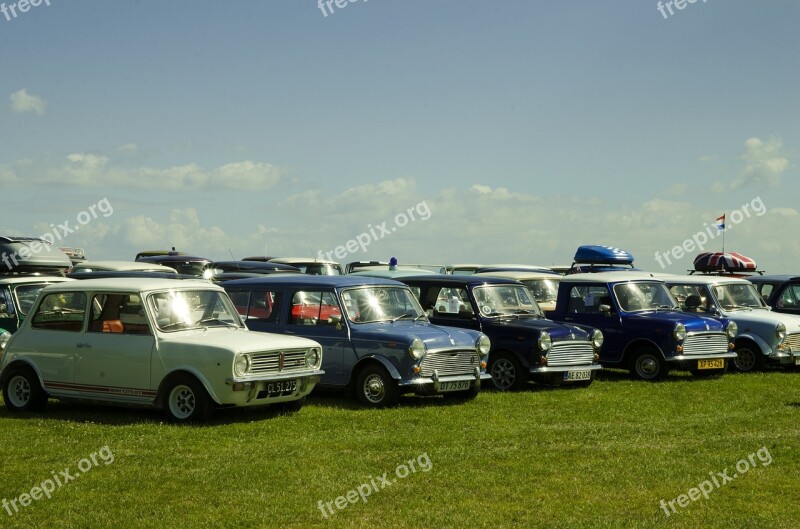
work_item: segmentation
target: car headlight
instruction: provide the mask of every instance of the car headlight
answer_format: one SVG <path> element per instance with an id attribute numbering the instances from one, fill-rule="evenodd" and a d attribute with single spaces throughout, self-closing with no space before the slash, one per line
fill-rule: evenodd
<path id="1" fill-rule="evenodd" d="M 481 356 L 487 356 L 489 353 L 491 347 L 491 343 L 489 337 L 483 334 L 482 333 L 476 341 L 476 347 L 478 351 Z"/>
<path id="2" fill-rule="evenodd" d="M 0 353 L 4 350 L 8 343 L 11 337 L 10 333 L 4 330 L 0 330 Z"/>
<path id="3" fill-rule="evenodd" d="M 234 374 L 238 377 L 244 376 L 249 370 L 250 366 L 250 359 L 249 355 L 240 355 L 235 358 L 234 364 Z"/>
<path id="4" fill-rule="evenodd" d="M 730 321 L 727 326 L 726 329 L 727 336 L 731 339 L 735 338 L 738 332 L 738 326 L 734 321 Z"/>
<path id="5" fill-rule="evenodd" d="M 674 337 L 678 342 L 682 342 L 686 337 L 686 331 L 685 326 L 681 323 L 676 323 L 673 333 Z"/>
<path id="6" fill-rule="evenodd" d="M 546 332 L 542 332 L 541 336 L 539 337 L 538 344 L 540 350 L 544 352 L 549 351 L 552 346 L 552 340 L 550 335 Z"/>
<path id="7" fill-rule="evenodd" d="M 779 343 L 783 343 L 785 341 L 786 337 L 786 326 L 781 322 L 779 322 L 776 327 L 776 331 L 775 329 L 777 339 L 778 339 Z"/>
<path id="8" fill-rule="evenodd" d="M 317 348 L 312 348 L 307 351 L 305 356 L 306 366 L 310 368 L 316 368 L 320 367 L 322 355 L 321 349 Z"/>
<path id="9" fill-rule="evenodd" d="M 419 360 L 425 353 L 425 346 L 423 341 L 418 338 L 414 338 L 411 343 L 408 350 L 409 355 L 415 360 Z"/>
<path id="10" fill-rule="evenodd" d="M 603 334 L 599 329 L 595 329 L 592 335 L 592 342 L 595 349 L 599 349 L 602 347 L 604 340 Z"/>

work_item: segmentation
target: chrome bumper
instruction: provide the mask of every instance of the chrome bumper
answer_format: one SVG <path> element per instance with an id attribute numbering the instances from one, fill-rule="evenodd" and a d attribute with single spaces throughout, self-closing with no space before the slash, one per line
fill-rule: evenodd
<path id="1" fill-rule="evenodd" d="M 700 355 L 678 355 L 665 358 L 667 362 L 677 362 L 688 361 L 703 360 L 726 359 L 732 359 L 737 357 L 736 352 L 729 352 L 725 353 L 715 353 Z"/>
<path id="2" fill-rule="evenodd" d="M 592 371 L 601 370 L 602 366 L 599 364 L 591 364 L 587 365 L 567 366 L 560 366 L 532 367 L 528 370 L 531 374 L 568 372 L 573 371 Z"/>

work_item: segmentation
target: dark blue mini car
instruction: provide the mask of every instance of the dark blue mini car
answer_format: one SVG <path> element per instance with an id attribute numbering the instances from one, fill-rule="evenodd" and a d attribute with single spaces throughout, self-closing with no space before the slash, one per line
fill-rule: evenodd
<path id="1" fill-rule="evenodd" d="M 516 390 L 524 388 L 529 380 L 547 383 L 566 383 L 587 386 L 593 381 L 595 371 L 602 368 L 597 362 L 597 351 L 602 344 L 603 336 L 601 332 L 585 326 L 558 323 L 545 318 L 528 288 L 515 280 L 484 276 L 464 275 L 437 275 L 403 277 L 401 281 L 411 286 L 433 323 L 481 331 L 490 337 L 492 348 L 489 355 L 488 368 L 495 386 L 501 390 Z"/>
<path id="2" fill-rule="evenodd" d="M 471 398 L 477 395 L 482 381 L 490 378 L 486 371 L 486 360 L 490 347 L 489 338 L 480 332 L 432 325 L 407 285 L 392 280 L 349 276 L 313 276 L 302 274 L 284 274 L 232 281 L 223 284 L 250 330 L 289 334 L 313 339 L 324 347 L 321 387 L 351 388 L 364 406 L 379 407 L 393 405 L 402 393 L 414 393 L 422 395 L 442 394 L 459 398 Z"/>
<path id="3" fill-rule="evenodd" d="M 555 320 L 573 324 L 583 324 L 602 329 L 605 339 L 600 354 L 600 360 L 604 367 L 617 367 L 629 369 L 632 375 L 642 380 L 656 380 L 665 377 L 670 367 L 686 369 L 697 375 L 716 375 L 724 373 L 728 366 L 727 361 L 737 356 L 733 351 L 737 328 L 734 322 L 723 323 L 719 319 L 681 312 L 678 304 L 664 282 L 646 273 L 627 271 L 578 274 L 565 276 L 560 282 L 556 309 L 548 314 Z"/>

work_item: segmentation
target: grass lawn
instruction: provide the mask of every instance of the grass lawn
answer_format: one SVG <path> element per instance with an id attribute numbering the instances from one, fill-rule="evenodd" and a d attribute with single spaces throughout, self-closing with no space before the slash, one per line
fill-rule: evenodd
<path id="1" fill-rule="evenodd" d="M 66 468 L 74 476 L 81 460 L 107 446 L 114 459 L 96 457 L 97 465 L 81 462 L 87 471 L 11 516 L 0 507 L 0 527 L 298 527 L 485 528 L 506 527 L 797 527 L 800 523 L 800 372 L 781 371 L 698 380 L 685 373 L 673 373 L 665 383 L 631 381 L 623 371 L 607 371 L 589 389 L 531 387 L 525 392 L 504 394 L 486 390 L 473 402 L 455 403 L 439 398 L 404 397 L 396 409 L 367 411 L 336 395 L 314 396 L 300 412 L 285 417 L 264 409 L 218 411 L 206 425 L 177 427 L 164 423 L 160 412 L 51 401 L 43 413 L 13 416 L 0 405 L 0 440 L 3 450 L 0 496 L 10 502 Z M 674 500 L 675 512 L 668 517 L 660 506 L 726 469 L 731 481 L 720 485 L 683 508 Z M 363 485 L 371 495 L 339 510 L 334 500 Z M 321 500 L 336 512 L 324 517 L 318 505 Z M 736 464 L 744 459 L 748 468 L 746 473 L 737 473 Z M 379 480 L 386 471 L 390 486 Z"/>

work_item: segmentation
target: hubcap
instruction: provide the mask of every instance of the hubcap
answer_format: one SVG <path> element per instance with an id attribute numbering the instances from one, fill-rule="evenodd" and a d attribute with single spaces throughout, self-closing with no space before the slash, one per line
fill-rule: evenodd
<path id="1" fill-rule="evenodd" d="M 647 355 L 639 358 L 637 362 L 637 371 L 641 376 L 646 378 L 650 378 L 656 375 L 658 371 L 658 361 L 651 356 Z"/>
<path id="2" fill-rule="evenodd" d="M 174 387 L 170 394 L 169 401 L 170 410 L 173 415 L 180 419 L 186 419 L 194 412 L 196 404 L 195 400 L 195 396 L 192 390 L 188 386 L 182 385 Z"/>
<path id="3" fill-rule="evenodd" d="M 9 383 L 9 399 L 12 405 L 18 408 L 22 408 L 28 404 L 31 398 L 31 388 L 29 382 L 25 377 L 17 375 L 12 378 Z"/>
<path id="4" fill-rule="evenodd" d="M 383 379 L 380 375 L 372 374 L 365 379 L 363 389 L 366 399 L 373 403 L 379 403 L 385 398 L 385 384 Z"/>
<path id="5" fill-rule="evenodd" d="M 749 371 L 753 369 L 755 365 L 755 356 L 752 350 L 745 348 L 743 348 L 737 351 L 737 357 L 735 361 L 737 368 L 742 371 Z"/>
<path id="6" fill-rule="evenodd" d="M 501 358 L 494 362 L 491 373 L 493 380 L 498 387 L 499 388 L 505 390 L 510 388 L 514 383 L 516 377 L 513 363 L 507 359 Z"/>

